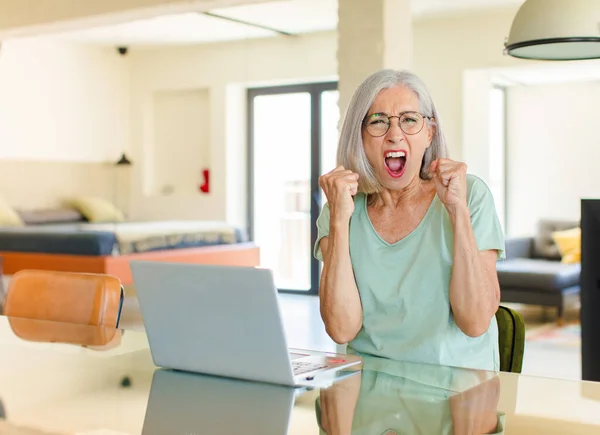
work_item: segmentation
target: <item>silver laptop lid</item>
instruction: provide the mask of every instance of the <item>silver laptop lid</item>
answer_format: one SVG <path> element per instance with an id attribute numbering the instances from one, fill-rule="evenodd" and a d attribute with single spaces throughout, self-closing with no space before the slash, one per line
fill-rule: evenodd
<path id="1" fill-rule="evenodd" d="M 152 355 L 156 366 L 209 374 L 290 385 L 295 385 L 282 321 L 272 274 L 270 270 L 246 267 L 132 261 L 130 265 Z"/>

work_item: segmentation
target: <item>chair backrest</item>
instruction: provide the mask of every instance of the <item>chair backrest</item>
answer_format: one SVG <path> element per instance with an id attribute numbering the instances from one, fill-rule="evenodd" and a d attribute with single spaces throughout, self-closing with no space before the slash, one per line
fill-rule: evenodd
<path id="1" fill-rule="evenodd" d="M 498 325 L 499 339 L 500 363 L 500 370 L 506 372 L 521 373 L 524 355 L 525 339 L 525 327 L 524 320 L 520 313 L 504 306 L 500 306 L 496 313 L 496 317 Z"/>
<path id="2" fill-rule="evenodd" d="M 94 326 L 70 323 L 54 322 L 43 321 L 23 318 L 9 317 L 8 322 L 14 335 L 26 341 L 48 343 L 60 343 L 76 345 L 95 350 L 109 350 L 119 346 L 121 342 L 122 330 L 112 327 Z"/>
<path id="3" fill-rule="evenodd" d="M 109 275 L 67 272 L 32 270 L 23 270 L 14 275 L 9 284 L 3 308 L 3 315 L 10 317 L 31 319 L 96 326 L 113 327 L 118 326 L 123 299 L 123 288 L 118 278 Z"/>
<path id="4" fill-rule="evenodd" d="M 4 301 L 5 295 L 5 290 L 3 274 L 3 261 L 1 256 L 0 259 L 0 307 L 1 307 Z"/>

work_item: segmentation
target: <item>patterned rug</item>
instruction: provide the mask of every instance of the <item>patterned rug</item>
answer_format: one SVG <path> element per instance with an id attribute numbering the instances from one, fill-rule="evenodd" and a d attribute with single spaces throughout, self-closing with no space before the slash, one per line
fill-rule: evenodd
<path id="1" fill-rule="evenodd" d="M 581 345 L 581 328 L 579 323 L 572 323 L 561 327 L 555 324 L 546 325 L 527 331 L 526 336 L 526 342 L 531 343 L 549 344 L 555 346 L 574 348 L 579 348 Z"/>

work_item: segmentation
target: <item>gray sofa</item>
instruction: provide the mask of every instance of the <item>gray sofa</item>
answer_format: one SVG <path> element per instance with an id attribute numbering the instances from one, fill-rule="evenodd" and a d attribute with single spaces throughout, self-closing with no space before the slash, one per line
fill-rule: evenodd
<path id="1" fill-rule="evenodd" d="M 557 322 L 562 325 L 563 321 L 565 303 L 568 298 L 578 298 L 580 291 L 580 264 L 563 264 L 558 249 L 551 236 L 552 232 L 574 228 L 578 226 L 578 222 L 568 221 L 544 220 L 539 222 L 537 234 L 531 237 L 510 238 L 506 240 L 506 260 L 498 262 L 497 266 L 502 302 L 529 304 L 548 306 L 555 306 L 557 310 Z"/>

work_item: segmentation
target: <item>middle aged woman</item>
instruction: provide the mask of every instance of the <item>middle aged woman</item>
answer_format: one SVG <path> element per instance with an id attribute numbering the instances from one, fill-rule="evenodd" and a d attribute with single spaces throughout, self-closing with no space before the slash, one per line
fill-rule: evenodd
<path id="1" fill-rule="evenodd" d="M 348 343 L 348 352 L 373 355 L 399 360 L 499 371 L 498 327 L 494 316 L 501 300 L 495 262 L 504 255 L 504 239 L 491 192 L 481 179 L 466 172 L 466 164 L 448 159 L 446 143 L 439 115 L 424 83 L 413 73 L 406 71 L 382 70 L 365 79 L 352 98 L 341 131 L 338 150 L 338 167 L 318 180 L 328 200 L 317 221 L 318 236 L 314 255 L 323 262 L 320 290 L 321 313 L 328 335 L 339 344 Z"/>

